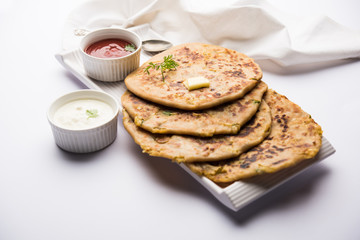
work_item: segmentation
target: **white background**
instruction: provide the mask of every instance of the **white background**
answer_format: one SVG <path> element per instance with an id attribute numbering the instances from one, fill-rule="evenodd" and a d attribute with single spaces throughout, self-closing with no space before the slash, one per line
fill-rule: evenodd
<path id="1" fill-rule="evenodd" d="M 141 152 L 119 122 L 118 138 L 111 146 L 102 151 L 91 154 L 77 155 L 62 151 L 55 144 L 46 116 L 47 109 L 52 101 L 62 94 L 85 87 L 55 60 L 54 54 L 60 51 L 63 26 L 68 14 L 82 1 L 66 0 L 59 1 L 37 0 L 3 0 L 0 4 L 0 186 L 0 240 L 91 239 L 304 239 L 360 239 L 360 159 L 359 155 L 360 79 L 360 61 L 349 60 L 306 67 L 294 67 L 282 69 L 275 65 L 259 63 L 264 70 L 264 79 L 270 87 L 287 96 L 308 112 L 323 128 L 325 137 L 333 144 L 337 152 L 326 160 L 239 212 L 233 212 L 222 205 L 208 192 L 178 166 L 165 159 L 149 157 Z M 282 10 L 295 14 L 314 14 L 321 13 L 350 28 L 360 31 L 360 2 L 356 0 L 330 1 L 293 0 L 269 0 Z"/>

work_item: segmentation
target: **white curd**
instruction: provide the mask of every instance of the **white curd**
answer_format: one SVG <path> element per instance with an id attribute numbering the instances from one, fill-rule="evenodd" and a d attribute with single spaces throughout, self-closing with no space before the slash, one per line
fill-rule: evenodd
<path id="1" fill-rule="evenodd" d="M 99 126 L 109 121 L 114 115 L 114 111 L 110 105 L 100 100 L 92 99 L 78 99 L 65 104 L 55 111 L 53 119 L 55 124 L 60 127 L 72 130 L 80 130 L 87 129 Z"/>

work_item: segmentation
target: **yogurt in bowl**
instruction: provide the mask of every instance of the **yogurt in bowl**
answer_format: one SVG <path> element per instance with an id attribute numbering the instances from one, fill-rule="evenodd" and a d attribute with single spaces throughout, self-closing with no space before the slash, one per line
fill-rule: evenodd
<path id="1" fill-rule="evenodd" d="M 95 127 L 99 126 L 108 121 L 112 119 L 114 112 L 110 105 L 101 100 L 86 98 L 88 99 L 77 99 L 69 102 L 65 104 L 55 111 L 53 119 L 55 124 L 63 128 L 73 130 L 81 130 Z"/>
<path id="2" fill-rule="evenodd" d="M 47 116 L 53 132 L 56 144 L 61 148 L 67 151 L 81 153 L 93 152 L 109 146 L 116 138 L 117 134 L 117 119 L 120 107 L 118 101 L 109 94 L 95 90 L 80 90 L 69 93 L 62 96 L 53 102 L 48 111 Z"/>

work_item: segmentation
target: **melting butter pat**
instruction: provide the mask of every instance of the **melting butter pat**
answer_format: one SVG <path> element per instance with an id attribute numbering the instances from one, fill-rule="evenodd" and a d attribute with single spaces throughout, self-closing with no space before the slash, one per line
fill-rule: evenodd
<path id="1" fill-rule="evenodd" d="M 199 77 L 195 77 L 189 78 L 187 79 L 183 82 L 186 87 L 188 90 L 192 90 L 202 88 L 211 86 L 210 85 L 210 83 L 208 79 L 204 77 L 200 76 Z"/>

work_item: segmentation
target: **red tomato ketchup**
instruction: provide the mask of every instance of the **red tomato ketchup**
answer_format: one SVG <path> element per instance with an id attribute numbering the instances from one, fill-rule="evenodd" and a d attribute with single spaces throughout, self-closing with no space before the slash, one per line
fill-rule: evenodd
<path id="1" fill-rule="evenodd" d="M 113 58 L 122 57 L 130 54 L 137 49 L 136 48 L 133 43 L 120 39 L 104 39 L 91 44 L 84 51 L 88 54 L 95 57 L 102 58 Z"/>

